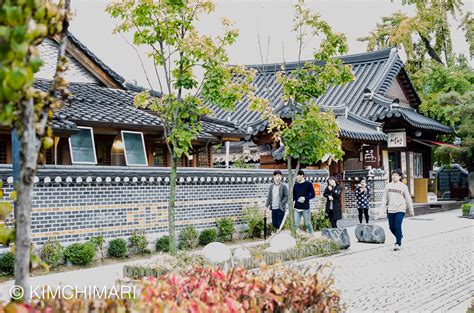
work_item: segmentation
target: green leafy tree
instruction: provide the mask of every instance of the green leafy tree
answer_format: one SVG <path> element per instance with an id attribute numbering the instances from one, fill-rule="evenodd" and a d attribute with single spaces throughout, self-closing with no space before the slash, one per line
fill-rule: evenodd
<path id="1" fill-rule="evenodd" d="M 261 111 L 264 118 L 268 119 L 269 123 L 268 130 L 274 135 L 274 139 L 284 145 L 287 163 L 290 193 L 289 198 L 289 215 L 292 228 L 294 232 L 293 201 L 293 191 L 294 181 L 292 169 L 292 160 L 296 160 L 296 172 L 302 164 L 315 164 L 329 156 L 336 160 L 342 157 L 343 153 L 339 137 L 339 129 L 334 116 L 331 112 L 321 112 L 314 100 L 324 94 L 329 87 L 346 83 L 353 79 L 350 66 L 343 64 L 342 60 L 334 57 L 346 53 L 348 49 L 347 40 L 344 34 L 335 33 L 327 22 L 318 15 L 305 8 L 303 0 L 299 0 L 295 7 L 296 12 L 292 30 L 296 35 L 298 46 L 298 67 L 290 72 L 286 71 L 285 66 L 277 74 L 277 80 L 282 87 L 283 99 L 288 105 L 292 113 L 292 121 L 285 121 L 275 115 L 268 99 L 258 99 L 252 108 Z M 313 56 L 315 60 L 323 61 L 324 65 L 319 65 L 314 62 L 301 62 L 301 56 L 303 49 L 311 38 L 316 36 L 323 37 L 320 46 L 314 50 Z"/>
<path id="2" fill-rule="evenodd" d="M 415 16 L 410 16 L 398 12 L 388 17 L 383 17 L 381 22 L 370 35 L 359 40 L 368 42 L 368 50 L 396 46 L 404 51 L 407 56 L 406 68 L 422 101 L 420 109 L 424 114 L 454 128 L 454 134 L 449 136 L 440 136 L 440 140 L 452 142 L 455 136 L 461 137 L 461 147 L 446 146 L 435 149 L 435 159 L 441 165 L 449 165 L 454 161 L 462 164 L 472 171 L 474 162 L 474 147 L 472 140 L 472 97 L 474 78 L 473 70 L 464 56 L 455 54 L 453 49 L 448 17 L 462 18 L 460 28 L 464 31 L 467 41 L 470 46 L 470 57 L 474 56 L 474 20 L 471 12 L 462 12 L 463 3 L 459 0 L 403 0 L 403 5 L 411 5 L 415 7 Z"/>
<path id="3" fill-rule="evenodd" d="M 462 10 L 463 3 L 459 0 L 410 0 L 401 3 L 414 6 L 416 14 L 412 16 L 399 12 L 397 12 L 387 17 L 383 17 L 381 23 L 377 24 L 375 30 L 365 37 L 359 38 L 359 40 L 368 42 L 368 51 L 395 46 L 404 50 L 407 56 L 407 68 L 411 73 L 421 68 L 426 60 L 430 59 L 445 66 L 452 54 L 452 40 L 448 17 L 456 18 L 463 15 Z M 470 33 L 472 34 L 472 15 L 468 13 L 464 15 L 462 27 L 466 34 L 467 41 L 472 45 L 474 40 Z"/>
<path id="4" fill-rule="evenodd" d="M 225 19 L 222 20 L 223 32 L 221 36 L 213 37 L 201 34 L 195 29 L 195 22 L 203 15 L 210 14 L 215 9 L 211 0 L 173 0 L 159 1 L 137 0 L 124 0 L 107 6 L 106 11 L 120 21 L 114 32 L 123 33 L 132 32 L 134 45 L 150 48 L 149 56 L 154 63 L 155 71 L 160 97 L 154 97 L 147 91 L 135 96 L 135 105 L 141 108 L 152 110 L 159 116 L 163 124 L 163 137 L 171 157 L 170 180 L 170 192 L 168 208 L 168 215 L 171 253 L 176 254 L 175 217 L 175 209 L 177 165 L 182 155 L 188 155 L 192 147 L 192 142 L 198 135 L 201 130 L 200 117 L 208 112 L 203 103 L 210 102 L 224 109 L 233 110 L 235 103 L 247 95 L 253 101 L 254 96 L 251 94 L 254 72 L 238 66 L 229 66 L 226 50 L 236 39 L 238 35 L 231 22 Z M 202 77 L 195 74 L 199 71 L 203 72 Z"/>
<path id="5" fill-rule="evenodd" d="M 15 225 L 16 236 L 15 241 L 15 284 L 28 290 L 28 283 L 31 257 L 30 253 L 31 245 L 31 213 L 33 194 L 33 181 L 38 161 L 43 159 L 43 151 L 51 147 L 53 143 L 52 132 L 49 122 L 60 103 L 56 96 L 58 90 L 64 98 L 68 95 L 67 86 L 62 74 L 66 67 L 65 53 L 70 0 L 58 4 L 54 1 L 45 0 L 39 1 L 12 1 L 0 1 L 0 76 L 2 83 L 0 87 L 0 123 L 18 130 L 20 145 L 20 169 L 19 178 L 15 187 L 17 191 Z M 42 92 L 33 87 L 34 75 L 40 68 L 42 64 L 37 47 L 45 37 L 50 37 L 61 34 L 58 56 L 58 62 L 53 82 L 49 92 Z M 29 297 L 26 292 L 25 298 Z M 37 262 L 33 259 L 33 264 Z"/>

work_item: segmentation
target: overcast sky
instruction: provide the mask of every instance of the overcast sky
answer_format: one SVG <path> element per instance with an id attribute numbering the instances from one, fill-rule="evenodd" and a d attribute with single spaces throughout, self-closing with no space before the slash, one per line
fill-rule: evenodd
<path id="1" fill-rule="evenodd" d="M 270 39 L 268 62 L 283 62 L 282 45 L 284 49 L 286 62 L 297 59 L 297 52 L 294 36 L 291 32 L 292 21 L 294 13 L 292 5 L 295 1 L 283 0 L 221 0 L 216 2 L 216 10 L 212 15 L 201 18 L 198 28 L 205 34 L 217 34 L 220 27 L 220 17 L 226 17 L 236 22 L 236 26 L 240 31 L 240 35 L 236 43 L 228 51 L 232 64 L 251 64 L 260 63 L 260 57 L 257 37 L 259 34 L 266 55 L 267 40 Z M 72 6 L 76 14 L 71 24 L 70 29 L 81 41 L 109 66 L 130 81 L 136 80 L 140 85 L 148 86 L 147 82 L 135 50 L 119 35 L 111 34 L 116 23 L 104 10 L 105 6 L 112 1 L 98 0 L 72 0 Z M 398 0 L 333 0 L 306 0 L 307 6 L 314 11 L 320 13 L 323 19 L 329 22 L 335 31 L 345 33 L 348 39 L 349 47 L 349 54 L 366 52 L 366 44 L 358 41 L 357 38 L 367 35 L 377 24 L 382 16 L 387 16 L 399 10 L 410 15 L 414 15 L 414 10 L 407 6 L 402 6 Z M 457 29 L 458 21 L 452 20 L 453 40 L 453 45 L 456 51 L 468 55 L 468 47 L 463 33 Z M 466 10 L 472 10 L 474 6 L 474 0 L 464 0 Z M 147 68 L 151 68 L 152 63 L 148 62 L 143 50 L 139 50 Z M 302 58 L 308 59 L 312 51 L 311 47 L 305 51 Z M 318 42 L 311 42 L 313 47 Z M 148 71 L 151 79 L 152 71 Z M 156 82 L 152 78 L 152 85 Z"/>

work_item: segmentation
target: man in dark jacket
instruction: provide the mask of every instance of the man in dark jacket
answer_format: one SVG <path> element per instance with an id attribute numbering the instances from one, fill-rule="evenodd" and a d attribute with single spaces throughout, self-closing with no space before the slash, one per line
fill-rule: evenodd
<path id="1" fill-rule="evenodd" d="M 337 220 L 342 219 L 341 198 L 341 189 L 336 180 L 335 177 L 330 177 L 328 180 L 328 185 L 324 191 L 323 196 L 327 198 L 325 213 L 325 215 L 331 222 L 332 228 L 337 228 Z"/>
<path id="2" fill-rule="evenodd" d="M 282 181 L 282 174 L 280 170 L 275 170 L 273 174 L 274 179 L 273 184 L 269 187 L 268 194 L 266 202 L 266 207 L 271 210 L 272 214 L 272 224 L 274 228 L 279 229 L 281 225 L 282 221 L 284 217 L 288 202 L 288 188 Z"/>
<path id="3" fill-rule="evenodd" d="M 304 171 L 299 170 L 297 174 L 296 182 L 293 188 L 294 211 L 295 227 L 297 230 L 300 227 L 301 217 L 303 217 L 306 229 L 307 232 L 312 235 L 314 233 L 311 222 L 310 207 L 309 200 L 313 199 L 315 196 L 314 188 L 311 182 L 304 180 Z"/>

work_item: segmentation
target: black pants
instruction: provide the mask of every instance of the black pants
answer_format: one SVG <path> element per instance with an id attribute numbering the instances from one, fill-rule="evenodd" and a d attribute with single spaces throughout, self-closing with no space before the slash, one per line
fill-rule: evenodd
<path id="1" fill-rule="evenodd" d="M 274 228 L 279 229 L 280 227 L 285 214 L 285 212 L 281 210 L 277 209 L 276 210 L 272 210 L 272 224 Z"/>
<path id="2" fill-rule="evenodd" d="M 364 213 L 366 222 L 367 223 L 369 223 L 369 217 L 368 210 L 370 209 L 366 208 L 358 208 L 358 214 L 359 212 L 358 218 L 359 216 L 359 222 L 362 223 L 362 217 Z"/>
<path id="3" fill-rule="evenodd" d="M 333 211 L 331 210 L 329 210 L 327 214 L 327 216 L 331 223 L 331 227 L 333 228 L 337 228 L 337 220 L 333 218 Z"/>

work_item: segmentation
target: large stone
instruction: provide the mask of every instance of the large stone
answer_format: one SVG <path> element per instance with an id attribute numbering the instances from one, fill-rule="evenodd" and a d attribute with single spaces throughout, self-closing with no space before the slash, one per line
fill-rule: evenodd
<path id="1" fill-rule="evenodd" d="M 384 243 L 385 241 L 385 233 L 383 228 L 377 225 L 367 224 L 358 224 L 355 230 L 356 239 L 357 238 L 359 242 L 374 243 Z"/>
<path id="2" fill-rule="evenodd" d="M 250 252 L 251 251 L 243 247 L 238 247 L 238 248 L 234 250 L 233 256 L 234 260 L 239 261 L 240 261 L 253 258 L 252 257 Z"/>
<path id="3" fill-rule="evenodd" d="M 218 242 L 212 242 L 207 245 L 202 249 L 201 254 L 208 260 L 213 263 L 219 263 L 229 261 L 231 258 L 231 251 L 229 247 L 222 243 Z"/>
<path id="4" fill-rule="evenodd" d="M 339 245 L 341 249 L 346 249 L 350 247 L 350 238 L 347 229 L 343 228 L 342 229 L 338 228 L 323 228 L 321 232 L 322 236 L 331 240 L 335 242 Z"/>
<path id="5" fill-rule="evenodd" d="M 473 219 L 474 219 L 474 203 L 470 203 L 473 205 L 471 205 L 469 213 L 468 218 Z"/>
<path id="6" fill-rule="evenodd" d="M 281 252 L 293 249 L 296 245 L 296 240 L 292 237 L 290 233 L 286 232 L 282 232 L 272 237 L 270 241 L 270 247 L 268 247 L 265 251 L 273 253 Z"/>
<path id="7" fill-rule="evenodd" d="M 468 174 L 468 179 L 469 189 L 470 197 L 473 198 L 474 198 L 474 172 L 472 172 Z"/>

